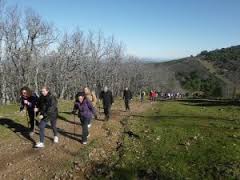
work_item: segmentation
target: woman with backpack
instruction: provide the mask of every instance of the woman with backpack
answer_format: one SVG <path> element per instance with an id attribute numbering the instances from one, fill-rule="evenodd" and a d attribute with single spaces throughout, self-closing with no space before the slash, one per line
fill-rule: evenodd
<path id="1" fill-rule="evenodd" d="M 90 90 L 88 87 L 85 87 L 84 89 L 85 97 L 92 103 L 94 110 L 94 116 L 96 120 L 97 118 L 97 113 L 96 109 L 97 99 L 95 92 Z M 89 121 L 88 128 L 92 127 L 91 126 L 91 123 L 92 119 Z"/>

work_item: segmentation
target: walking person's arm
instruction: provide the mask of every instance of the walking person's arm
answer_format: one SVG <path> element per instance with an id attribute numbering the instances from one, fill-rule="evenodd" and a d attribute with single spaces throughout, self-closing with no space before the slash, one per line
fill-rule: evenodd
<path id="1" fill-rule="evenodd" d="M 31 104 L 29 105 L 31 108 L 35 108 L 37 106 L 38 98 L 39 97 L 33 96 L 32 95 Z"/>
<path id="2" fill-rule="evenodd" d="M 111 91 L 110 95 L 111 97 L 111 104 L 115 103 L 114 102 L 113 96 Z"/>
<path id="3" fill-rule="evenodd" d="M 57 99 L 53 96 L 51 96 L 48 108 L 47 113 L 48 114 L 50 114 L 56 111 L 57 107 Z"/>
<path id="4" fill-rule="evenodd" d="M 20 111 L 21 113 L 24 109 L 24 102 L 23 97 L 20 97 Z"/>
<path id="5" fill-rule="evenodd" d="M 92 104 L 88 99 L 86 102 L 90 111 L 93 113 L 91 114 L 96 114 L 95 109 Z"/>

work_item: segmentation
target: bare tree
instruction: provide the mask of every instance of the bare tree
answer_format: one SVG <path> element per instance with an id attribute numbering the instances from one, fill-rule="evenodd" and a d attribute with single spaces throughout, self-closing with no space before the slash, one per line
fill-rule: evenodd
<path id="1" fill-rule="evenodd" d="M 53 25 L 45 21 L 35 12 L 31 9 L 27 9 L 23 14 L 17 6 L 7 8 L 3 8 L 0 1 L 0 37 L 0 73 L 1 77 L 0 82 L 0 96 L 3 104 L 12 101 L 17 101 L 18 97 L 18 91 L 22 86 L 26 85 L 38 92 L 40 87 L 47 84 L 55 94 L 60 98 L 65 99 L 72 99 L 78 90 L 86 85 L 99 92 L 104 85 L 110 86 L 115 96 L 120 95 L 122 90 L 125 86 L 129 86 L 135 91 L 146 84 L 143 67 L 136 57 L 129 57 L 125 55 L 125 47 L 121 42 L 117 42 L 113 36 L 105 37 L 101 31 L 94 33 L 91 31 L 85 33 L 77 29 L 72 33 L 66 32 L 61 38 L 55 34 L 59 33 Z M 54 42 L 54 48 L 50 47 Z"/>

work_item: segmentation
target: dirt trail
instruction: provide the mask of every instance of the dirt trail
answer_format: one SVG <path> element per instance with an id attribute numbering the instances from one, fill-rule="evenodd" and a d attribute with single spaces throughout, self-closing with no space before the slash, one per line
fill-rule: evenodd
<path id="1" fill-rule="evenodd" d="M 58 179 L 55 172 L 64 172 L 68 162 L 73 162 L 76 155 L 80 152 L 82 148 L 87 148 L 88 145 L 83 145 L 80 143 L 81 137 L 81 129 L 78 118 L 76 118 L 76 123 L 79 124 L 75 126 L 76 133 L 74 137 L 74 119 L 59 119 L 57 125 L 59 129 L 59 136 L 60 140 L 59 144 L 53 144 L 53 136 L 51 128 L 46 128 L 45 148 L 41 149 L 36 149 L 32 147 L 39 139 L 38 129 L 32 140 L 29 140 L 26 135 L 18 133 L 14 134 L 13 138 L 0 142 L 0 179 L 52 179 Z M 104 140 L 100 148 L 106 151 L 105 157 L 106 156 L 116 149 L 118 140 L 121 135 L 121 125 L 120 120 L 134 114 L 142 112 L 151 107 L 150 103 L 133 102 L 131 105 L 132 109 L 131 112 L 123 112 L 123 105 L 113 106 L 112 111 L 113 109 L 112 118 L 108 121 L 103 121 L 103 115 L 101 115 L 100 120 L 95 120 L 90 130 L 90 135 L 89 142 L 93 141 L 101 137 Z M 76 177 L 69 177 L 69 179 L 82 179 L 84 176 L 84 171 L 80 171 L 83 173 L 74 173 Z M 120 129 L 110 129 L 114 124 L 114 127 Z"/>

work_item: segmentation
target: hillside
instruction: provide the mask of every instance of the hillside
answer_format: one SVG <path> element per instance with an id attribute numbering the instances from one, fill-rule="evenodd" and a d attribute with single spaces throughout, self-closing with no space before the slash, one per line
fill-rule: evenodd
<path id="1" fill-rule="evenodd" d="M 149 74 L 150 78 L 149 78 L 151 82 L 149 82 L 149 84 L 151 87 L 160 91 L 172 91 L 185 92 L 185 91 L 181 86 L 180 82 L 176 79 L 175 74 L 175 72 L 168 68 L 170 67 L 168 66 L 163 63 L 148 63 L 146 64 L 145 65 L 145 72 L 146 70 Z"/>
<path id="2" fill-rule="evenodd" d="M 158 81 L 159 86 L 165 84 L 167 89 L 172 89 L 169 85 L 169 78 L 175 85 L 173 87 L 177 87 L 183 91 L 191 93 L 198 91 L 202 91 L 207 96 L 222 97 L 220 96 L 229 97 L 238 96 L 240 87 L 239 88 L 240 66 L 240 46 L 233 46 L 235 47 L 225 48 L 208 52 L 206 51 L 201 52 L 199 55 L 171 61 L 160 63 L 150 63 L 146 65 L 147 69 L 152 68 L 152 77 L 159 77 L 154 79 Z M 165 74 L 166 78 L 161 74 Z"/>
<path id="3" fill-rule="evenodd" d="M 235 46 L 228 48 L 222 48 L 222 49 L 209 52 L 205 51 L 201 52 L 198 56 L 198 57 L 206 62 L 211 63 L 214 68 L 215 68 L 216 72 L 216 74 L 220 75 L 223 77 L 224 77 L 230 81 L 235 84 L 239 84 L 240 80 L 239 81 L 240 73 L 240 44 L 239 46 Z"/>

